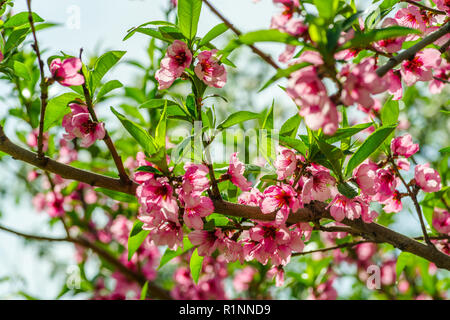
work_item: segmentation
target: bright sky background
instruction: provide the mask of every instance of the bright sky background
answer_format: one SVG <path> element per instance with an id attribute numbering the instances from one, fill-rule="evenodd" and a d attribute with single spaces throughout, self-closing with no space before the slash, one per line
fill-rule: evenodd
<path id="1" fill-rule="evenodd" d="M 59 23 L 63 26 L 39 32 L 38 37 L 41 47 L 48 50 L 44 55 L 45 60 L 49 55 L 57 54 L 60 50 L 76 56 L 82 46 L 87 54 L 95 52 L 104 52 L 108 50 L 127 50 L 127 59 L 141 59 L 145 57 L 145 47 L 149 38 L 138 34 L 125 42 L 121 41 L 129 28 L 148 21 L 163 19 L 162 9 L 167 9 L 170 0 L 33 0 L 32 9 L 47 21 Z M 50 300 L 56 296 L 63 283 L 63 278 L 50 279 L 53 262 L 39 259 L 37 246 L 24 246 L 23 239 L 0 231 L 0 279 L 6 275 L 11 275 L 24 278 L 26 286 L 17 281 L 0 283 L 0 299 L 9 298 L 12 293 L 24 288 L 29 295 Z M 1 221 L 3 225 L 25 232 L 57 237 L 65 235 L 59 224 L 52 230 L 47 225 L 48 218 L 45 213 L 39 214 L 32 209 L 30 200 L 26 194 L 17 206 L 12 199 L 0 198 L 0 210 L 3 214 Z M 246 31 L 268 28 L 272 14 L 276 11 L 271 0 L 263 0 L 256 4 L 251 0 L 212 0 L 215 6 L 241 30 Z M 69 244 L 57 244 L 51 243 L 52 255 L 70 264 L 75 263 L 73 256 L 73 246 Z M 200 20 L 199 34 L 203 35 L 212 27 L 221 22 L 204 6 Z M 118 79 L 125 84 L 133 80 L 131 73 L 125 73 L 120 65 L 109 77 Z M 0 181 L 10 181 L 13 186 L 16 182 L 14 176 L 3 163 L 0 172 Z M 80 29 L 69 28 L 66 24 L 72 22 L 70 16 L 80 12 Z M 279 91 L 268 90 L 261 96 L 262 101 L 271 101 L 273 97 L 279 98 Z M 282 51 L 282 47 L 266 45 L 260 47 L 274 54 L 274 59 Z M 15 12 L 26 11 L 26 0 L 16 0 Z M 9 162 L 11 169 L 15 166 L 13 162 Z M 5 109 L 0 103 L 0 112 Z"/>

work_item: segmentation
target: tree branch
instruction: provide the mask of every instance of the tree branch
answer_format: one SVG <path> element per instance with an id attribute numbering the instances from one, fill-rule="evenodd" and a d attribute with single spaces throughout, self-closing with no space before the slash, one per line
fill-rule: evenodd
<path id="1" fill-rule="evenodd" d="M 46 111 L 48 96 L 48 88 L 49 84 L 45 77 L 44 67 L 44 63 L 41 57 L 35 29 L 31 7 L 31 0 L 27 0 L 28 13 L 28 17 L 29 23 L 31 28 L 34 41 L 33 48 L 36 54 L 38 62 L 40 73 L 41 102 L 40 117 L 39 129 L 38 140 L 38 151 L 37 155 L 40 160 L 44 157 L 43 148 L 43 138 L 45 111 Z"/>
<path id="2" fill-rule="evenodd" d="M 238 29 L 227 19 L 207 0 L 202 0 L 217 17 L 221 20 L 238 36 L 239 36 L 243 33 Z M 271 57 L 253 45 L 248 45 L 254 53 L 261 57 L 261 58 L 274 68 L 279 70 L 279 66 L 275 63 Z"/>
<path id="3" fill-rule="evenodd" d="M 403 51 L 397 55 L 389 59 L 387 63 L 376 70 L 376 72 L 379 77 L 383 77 L 388 71 L 392 69 L 403 61 L 408 59 L 412 59 L 418 51 L 424 48 L 428 45 L 431 44 L 448 33 L 450 33 L 450 22 L 448 22 L 442 26 L 438 30 L 422 39 L 422 40 L 411 47 Z"/>
<path id="4" fill-rule="evenodd" d="M 436 9 L 426 6 L 420 3 L 416 2 L 413 0 L 402 0 L 402 1 L 410 4 L 416 6 L 421 9 L 424 10 L 431 12 L 435 14 L 442 15 L 446 15 L 446 12 Z"/>
<path id="5" fill-rule="evenodd" d="M 55 242 L 67 242 L 77 244 L 86 248 L 90 249 L 98 255 L 110 263 L 129 279 L 135 281 L 142 286 L 149 280 L 140 272 L 136 272 L 128 268 L 108 252 L 102 248 L 82 237 L 74 238 L 68 236 L 64 238 L 56 238 L 29 234 L 17 231 L 0 225 L 0 230 L 31 240 Z M 172 298 L 169 292 L 157 286 L 150 282 L 148 282 L 148 292 L 155 297 L 160 299 L 171 300 Z"/>
<path id="6" fill-rule="evenodd" d="M 0 150 L 14 157 L 15 159 L 23 161 L 42 169 L 58 174 L 63 178 L 80 181 L 88 184 L 94 186 L 102 187 L 117 191 L 135 195 L 137 184 L 125 185 L 121 183 L 120 179 L 116 179 L 72 167 L 48 158 L 44 158 L 45 162 L 37 159 L 36 154 L 12 143 L 4 134 L 2 127 L 0 125 Z M 378 242 L 386 242 L 403 251 L 409 252 L 422 257 L 436 264 L 436 266 L 450 270 L 450 257 L 435 249 L 385 227 L 375 223 L 365 223 L 360 219 L 355 220 L 343 219 L 342 223 L 361 233 L 366 239 Z M 233 203 L 221 200 L 213 200 L 216 213 L 256 220 L 265 221 L 275 221 L 275 214 L 263 214 L 259 207 L 250 206 Z M 315 201 L 294 213 L 289 214 L 287 222 L 293 224 L 300 222 L 305 222 L 318 221 L 323 218 L 327 219 L 334 220 L 326 208 L 328 204 Z"/>

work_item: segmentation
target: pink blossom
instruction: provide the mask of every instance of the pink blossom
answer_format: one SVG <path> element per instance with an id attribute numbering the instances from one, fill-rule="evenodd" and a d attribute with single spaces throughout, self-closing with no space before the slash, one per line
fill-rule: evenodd
<path id="1" fill-rule="evenodd" d="M 294 100 L 296 104 L 303 107 L 310 106 L 323 105 L 325 102 L 324 98 L 327 98 L 328 96 L 325 85 L 322 82 L 318 76 L 316 68 L 313 66 L 308 66 L 292 73 L 288 81 L 286 91 L 290 97 Z"/>
<path id="2" fill-rule="evenodd" d="M 155 226 L 144 224 L 142 229 L 150 231 L 149 238 L 154 244 L 159 246 L 163 245 L 167 245 L 170 249 L 175 250 L 179 247 L 182 247 L 183 243 L 183 231 L 181 225 L 177 223 L 171 221 L 167 221 Z"/>
<path id="3" fill-rule="evenodd" d="M 394 160 L 397 166 L 400 170 L 409 171 L 410 168 L 410 164 L 408 160 L 404 158 L 398 158 Z"/>
<path id="4" fill-rule="evenodd" d="M 383 210 L 387 213 L 395 213 L 400 212 L 403 208 L 401 200 L 400 193 L 396 190 L 395 190 L 391 198 L 389 198 L 383 202 L 382 202 L 384 205 Z"/>
<path id="5" fill-rule="evenodd" d="M 236 152 L 231 155 L 230 160 L 229 168 L 228 170 L 228 174 L 231 178 L 230 177 L 231 182 L 243 191 L 248 191 L 251 189 L 252 183 L 248 181 L 247 180 L 243 175 L 245 171 L 245 166 L 238 158 L 238 152 Z"/>
<path id="6" fill-rule="evenodd" d="M 367 159 L 353 171 L 353 177 L 356 181 L 362 193 L 366 196 L 372 196 L 376 193 L 375 184 L 376 171 L 378 170 L 378 166 L 371 159 Z"/>
<path id="7" fill-rule="evenodd" d="M 425 31 L 426 25 L 419 8 L 413 5 L 408 5 L 407 8 L 402 8 L 398 10 L 395 16 L 395 19 L 400 26 L 411 28 L 418 29 L 423 32 Z"/>
<path id="8" fill-rule="evenodd" d="M 189 49 L 186 43 L 179 40 L 175 40 L 168 48 L 164 58 L 161 60 L 160 69 L 156 72 L 155 77 L 159 84 L 159 90 L 168 89 L 176 79 L 180 77 L 186 68 L 189 67 L 192 61 L 192 54 Z"/>
<path id="9" fill-rule="evenodd" d="M 378 49 L 385 52 L 390 53 L 394 53 L 399 52 L 402 48 L 402 43 L 404 42 L 405 38 L 406 37 L 396 37 L 394 38 L 393 38 L 381 40 L 375 43 L 374 46 Z M 381 26 L 383 28 L 385 28 L 389 26 L 394 26 L 398 25 L 398 21 L 392 18 L 386 18 L 383 22 Z"/>
<path id="10" fill-rule="evenodd" d="M 227 80 L 227 75 L 225 67 L 221 64 L 216 55 L 217 51 L 218 50 L 214 49 L 210 51 L 203 51 L 197 56 L 198 62 L 194 69 L 195 73 L 199 79 L 201 79 L 206 85 L 218 88 L 222 88 L 225 84 Z"/>
<path id="11" fill-rule="evenodd" d="M 296 46 L 291 45 L 287 45 L 284 52 L 280 54 L 279 58 L 278 59 L 279 62 L 286 63 L 293 57 L 296 49 Z"/>
<path id="12" fill-rule="evenodd" d="M 75 138 L 81 138 L 81 146 L 86 148 L 90 146 L 98 139 L 103 139 L 105 135 L 104 123 L 93 122 L 90 118 L 90 114 L 87 108 L 88 107 L 73 103 L 68 106 L 71 108 L 72 112 L 64 116 L 62 124 L 68 134 L 63 135 L 66 140 L 71 140 Z"/>
<path id="13" fill-rule="evenodd" d="M 48 193 L 47 193 L 45 198 L 46 202 L 47 212 L 52 218 L 62 216 L 65 212 L 63 205 L 64 205 L 64 198 L 62 194 L 58 192 L 54 192 L 52 191 Z"/>
<path id="14" fill-rule="evenodd" d="M 50 71 L 55 79 L 57 81 L 64 86 L 78 86 L 84 84 L 85 81 L 83 76 L 79 72 L 82 68 L 82 63 L 80 59 L 76 58 L 68 58 L 63 61 L 62 62 L 60 58 L 56 58 L 51 62 L 50 67 Z"/>
<path id="15" fill-rule="evenodd" d="M 279 180 L 284 180 L 293 175 L 297 165 L 297 161 L 295 153 L 291 150 L 286 148 L 280 147 L 278 153 L 274 166 L 275 166 L 277 175 Z"/>
<path id="16" fill-rule="evenodd" d="M 185 223 L 188 228 L 200 230 L 203 229 L 203 222 L 202 218 L 206 217 L 213 213 L 214 209 L 213 203 L 210 198 L 202 196 L 190 195 L 184 195 L 183 193 L 182 199 L 185 208 L 183 218 Z"/>
<path id="17" fill-rule="evenodd" d="M 127 247 L 128 238 L 131 230 L 133 226 L 133 222 L 122 215 L 118 215 L 113 221 L 111 225 L 110 230 L 111 233 L 113 238 L 118 242 L 124 246 Z"/>
<path id="18" fill-rule="evenodd" d="M 221 236 L 221 232 L 218 228 L 217 230 L 212 232 L 203 230 L 195 230 L 189 233 L 188 236 L 189 239 L 194 246 L 197 246 L 198 254 L 201 256 L 211 256 L 216 249 L 219 243 L 219 239 Z"/>
<path id="19" fill-rule="evenodd" d="M 402 63 L 401 72 L 402 78 L 408 87 L 419 81 L 429 81 L 433 79 L 433 69 L 439 68 L 442 60 L 441 58 L 441 54 L 438 50 L 431 48 L 427 48 L 422 51 L 417 53 L 414 58 L 410 60 L 406 60 Z"/>
<path id="20" fill-rule="evenodd" d="M 276 287 L 279 287 L 283 286 L 284 282 L 284 271 L 283 266 L 273 266 L 267 273 L 267 277 L 275 278 L 275 283 Z"/>
<path id="21" fill-rule="evenodd" d="M 377 218 L 378 214 L 376 211 L 372 210 L 363 210 L 361 214 L 361 219 L 362 217 L 363 222 L 368 223 L 372 223 Z"/>
<path id="22" fill-rule="evenodd" d="M 334 104 L 327 97 L 323 97 L 318 100 L 316 105 L 303 106 L 300 110 L 299 113 L 305 120 L 306 125 L 313 130 L 317 130 L 321 128 L 326 135 L 333 135 L 336 131 L 338 127 L 339 117 L 337 110 Z"/>
<path id="23" fill-rule="evenodd" d="M 345 104 L 349 106 L 356 102 L 360 104 L 365 108 L 371 108 L 375 102 L 371 95 L 383 92 L 388 87 L 384 80 L 377 75 L 375 71 L 376 69 L 375 60 L 372 58 L 364 58 L 360 64 L 352 66 L 350 64 L 346 64 L 342 69 L 339 76 L 344 80 L 343 84 L 342 99 Z"/>
<path id="24" fill-rule="evenodd" d="M 435 229 L 440 233 L 442 234 L 446 234 L 450 235 L 450 213 L 446 210 L 438 208 L 436 208 L 433 213 L 432 220 L 432 224 Z"/>
<path id="25" fill-rule="evenodd" d="M 247 192 L 243 192 L 239 195 L 238 199 L 238 203 L 247 205 L 251 206 L 255 206 L 259 207 L 263 197 L 262 193 L 256 188 L 251 188 L 251 190 Z"/>
<path id="26" fill-rule="evenodd" d="M 336 289 L 334 289 L 333 285 L 334 279 L 335 277 L 333 276 L 325 282 L 318 285 L 316 290 L 309 295 L 308 298 L 310 300 L 336 300 L 338 295 Z"/>
<path id="27" fill-rule="evenodd" d="M 186 171 L 183 177 L 182 188 L 185 193 L 198 192 L 202 192 L 206 190 L 209 186 L 209 179 L 206 177 L 209 172 L 208 168 L 202 164 L 197 164 L 189 163 L 184 166 L 185 171 Z"/>
<path id="28" fill-rule="evenodd" d="M 425 192 L 438 192 L 441 188 L 441 178 L 438 172 L 430 167 L 429 163 L 421 165 L 417 165 L 415 168 L 415 180 L 417 185 Z"/>
<path id="29" fill-rule="evenodd" d="M 383 78 L 388 84 L 388 88 L 387 89 L 389 93 L 393 95 L 392 100 L 399 100 L 402 98 L 403 94 L 403 90 L 400 75 L 398 71 L 390 70 L 389 71 Z"/>
<path id="30" fill-rule="evenodd" d="M 412 137 L 410 134 L 406 134 L 406 135 L 398 137 L 392 139 L 390 147 L 394 155 L 396 156 L 400 155 L 405 157 L 408 158 L 414 154 L 418 151 L 419 151 L 419 145 L 412 142 Z"/>
<path id="31" fill-rule="evenodd" d="M 278 226 L 272 223 L 260 223 L 248 231 L 249 241 L 246 247 L 244 244 L 244 251 L 246 255 L 246 260 L 256 259 L 258 261 L 263 264 L 267 264 L 270 258 L 273 265 L 286 265 L 289 261 L 293 251 L 301 252 L 304 246 L 303 241 L 298 237 L 293 236 L 291 232 L 284 226 Z"/>
<path id="32" fill-rule="evenodd" d="M 239 292 L 243 292 L 248 290 L 249 286 L 258 270 L 250 266 L 248 266 L 243 269 L 238 271 L 237 271 L 235 276 L 233 280 L 233 285 L 236 291 Z"/>
<path id="33" fill-rule="evenodd" d="M 4 56 L 1 50 L 0 51 L 0 64 L 3 60 L 4 58 Z"/>
<path id="34" fill-rule="evenodd" d="M 443 89 L 446 83 L 450 78 L 450 63 L 449 63 L 445 60 L 443 60 L 441 65 L 438 69 L 433 69 L 433 76 L 434 74 L 433 80 L 430 81 L 429 86 L 430 93 L 435 94 L 439 94 Z"/>
<path id="35" fill-rule="evenodd" d="M 381 283 L 386 286 L 394 284 L 396 279 L 396 260 L 388 260 L 382 265 L 381 270 Z"/>
<path id="36" fill-rule="evenodd" d="M 368 204 L 360 198 L 356 197 L 352 199 L 350 199 L 342 195 L 338 194 L 333 200 L 333 201 L 326 207 L 330 209 L 330 213 L 336 221 L 340 222 L 345 218 L 352 220 L 357 219 L 363 214 L 367 214 L 368 208 Z"/>
<path id="37" fill-rule="evenodd" d="M 335 196 L 336 191 L 335 186 L 336 182 L 335 178 L 331 176 L 329 171 L 327 168 L 313 164 L 313 165 L 308 168 L 308 175 L 303 177 L 302 178 L 303 187 L 302 188 L 302 199 L 303 203 L 309 203 L 313 200 L 321 201 L 325 201 Z"/>
<path id="38" fill-rule="evenodd" d="M 74 161 L 78 160 L 78 153 L 76 149 L 66 140 L 62 138 L 59 142 L 59 150 L 58 161 L 63 163 L 65 164 L 69 164 Z"/>
<path id="39" fill-rule="evenodd" d="M 370 260 L 377 250 L 377 245 L 374 243 L 369 243 L 362 243 L 355 246 L 355 251 L 359 260 L 363 261 L 367 261 Z"/>
<path id="40" fill-rule="evenodd" d="M 262 213 L 267 214 L 276 212 L 276 216 L 275 221 L 279 224 L 284 223 L 287 219 L 290 211 L 295 212 L 300 208 L 300 203 L 298 199 L 295 190 L 291 186 L 282 184 L 284 185 L 279 186 L 273 185 L 264 190 L 263 194 L 264 198 L 260 205 Z"/>
<path id="41" fill-rule="evenodd" d="M 374 182 L 376 193 L 372 199 L 381 202 L 385 201 L 393 196 L 395 189 L 397 185 L 397 179 L 394 175 L 392 171 L 384 169 L 378 169 Z"/>
<path id="42" fill-rule="evenodd" d="M 436 6 L 438 9 L 447 13 L 447 15 L 450 15 L 450 2 L 447 0 L 433 0 L 436 5 Z"/>

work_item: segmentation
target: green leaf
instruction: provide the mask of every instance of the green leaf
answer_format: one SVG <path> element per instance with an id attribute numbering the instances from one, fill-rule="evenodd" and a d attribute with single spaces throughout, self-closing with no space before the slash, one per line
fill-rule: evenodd
<path id="1" fill-rule="evenodd" d="M 311 65 L 311 64 L 307 62 L 302 62 L 304 63 L 295 64 L 285 69 L 278 69 L 276 73 L 272 78 L 267 81 L 259 91 L 260 92 L 267 88 L 269 86 L 276 81 L 280 79 L 285 77 L 289 77 L 292 73 L 296 71 Z"/>
<path id="2" fill-rule="evenodd" d="M 128 239 L 128 260 L 132 260 L 131 259 L 135 253 L 139 248 L 150 232 L 150 231 L 142 229 L 143 224 L 141 221 L 137 220 L 134 223 Z"/>
<path id="3" fill-rule="evenodd" d="M 244 34 L 239 37 L 239 42 L 247 45 L 251 45 L 257 42 L 274 42 L 283 43 L 291 45 L 300 45 L 304 44 L 297 39 L 297 38 L 292 36 L 287 33 L 282 32 L 276 29 L 271 29 L 267 30 L 260 30 L 251 32 Z"/>
<path id="4" fill-rule="evenodd" d="M 148 287 L 148 282 L 147 280 L 142 288 L 140 298 L 140 300 L 145 300 L 147 295 Z"/>
<path id="5" fill-rule="evenodd" d="M 96 98 L 97 101 L 104 97 L 105 95 L 114 90 L 119 88 L 123 87 L 123 85 L 120 81 L 116 80 L 113 80 L 109 81 L 102 86 L 97 95 Z"/>
<path id="6" fill-rule="evenodd" d="M 158 147 L 159 148 L 163 148 L 165 153 L 166 140 L 166 136 L 167 118 L 167 103 L 166 103 L 163 110 L 159 120 L 159 122 L 156 128 L 155 135 L 155 141 Z"/>
<path id="7" fill-rule="evenodd" d="M 174 258 L 181 255 L 185 253 L 194 247 L 190 241 L 189 240 L 187 236 L 186 235 L 183 239 L 183 247 L 179 247 L 176 251 L 168 249 L 165 251 L 160 261 L 160 263 L 158 267 L 158 270 Z"/>
<path id="8" fill-rule="evenodd" d="M 330 19 L 335 16 L 339 3 L 339 0 L 326 0 L 328 1 L 320 0 L 313 0 L 314 4 L 318 10 L 319 16 L 327 20 Z"/>
<path id="9" fill-rule="evenodd" d="M 350 199 L 351 199 L 357 196 L 358 194 L 358 193 L 349 183 L 345 182 L 341 183 L 338 183 L 337 187 L 339 192 L 346 197 Z"/>
<path id="10" fill-rule="evenodd" d="M 282 136 L 287 136 L 291 138 L 295 138 L 296 135 L 301 122 L 301 118 L 299 114 L 297 112 L 296 114 L 287 120 L 282 126 L 279 133 Z"/>
<path id="11" fill-rule="evenodd" d="M 420 31 L 415 29 L 399 26 L 391 26 L 386 28 L 380 29 L 374 29 L 364 32 L 360 33 L 356 33 L 354 37 L 343 45 L 338 48 L 338 50 L 342 50 L 350 48 L 364 48 L 374 42 L 382 40 L 391 39 L 412 34 L 420 34 Z"/>
<path id="12" fill-rule="evenodd" d="M 441 153 L 450 153 L 450 146 L 443 148 L 438 151 Z"/>
<path id="13" fill-rule="evenodd" d="M 399 278 L 402 272 L 407 265 L 411 265 L 412 259 L 413 261 L 415 257 L 412 253 L 406 252 L 401 252 L 397 259 L 396 268 L 396 273 L 397 279 Z"/>
<path id="14" fill-rule="evenodd" d="M 243 122 L 254 119 L 259 119 L 261 116 L 261 114 L 248 111 L 239 111 L 232 114 L 226 119 L 217 126 L 217 130 L 222 130 L 230 127 Z"/>
<path id="15" fill-rule="evenodd" d="M 228 26 L 224 23 L 220 23 L 214 27 L 203 37 L 198 46 L 200 47 L 208 43 L 222 34 L 228 30 Z"/>
<path id="16" fill-rule="evenodd" d="M 202 5 L 202 0 L 178 0 L 178 11 L 179 27 L 182 33 L 187 39 L 192 40 L 195 38 Z"/>
<path id="17" fill-rule="evenodd" d="M 279 138 L 281 144 L 287 147 L 292 148 L 299 152 L 303 155 L 306 156 L 308 148 L 302 140 L 292 138 L 285 136 L 280 135 Z"/>
<path id="18" fill-rule="evenodd" d="M 111 51 L 104 54 L 98 58 L 94 66 L 94 70 L 92 71 L 91 78 L 91 93 L 93 93 L 100 83 L 102 79 L 105 75 L 122 57 L 127 51 Z"/>
<path id="19" fill-rule="evenodd" d="M 146 108 L 150 109 L 157 108 L 162 108 L 167 102 L 167 106 L 169 107 L 174 105 L 178 105 L 179 104 L 171 100 L 163 99 L 150 99 L 139 106 L 139 108 Z"/>
<path id="20" fill-rule="evenodd" d="M 352 173 L 353 170 L 373 153 L 377 150 L 395 129 L 397 125 L 389 125 L 387 126 L 383 126 L 375 130 L 363 143 L 357 150 L 350 159 L 347 166 L 346 171 L 346 176 Z"/>
<path id="21" fill-rule="evenodd" d="M 271 130 L 273 130 L 274 126 L 274 100 L 270 108 L 267 112 L 263 122 L 262 129 Z"/>
<path id="22" fill-rule="evenodd" d="M 11 17 L 4 23 L 3 27 L 6 28 L 12 28 L 21 26 L 27 24 L 29 24 L 29 13 L 27 12 L 21 12 Z M 35 13 L 32 13 L 33 21 L 34 23 L 43 22 L 44 20 L 39 16 Z"/>
<path id="23" fill-rule="evenodd" d="M 4 53 L 8 52 L 12 49 L 20 45 L 25 39 L 30 29 L 29 27 L 25 28 L 15 29 L 9 36 L 5 44 L 4 49 Z"/>
<path id="24" fill-rule="evenodd" d="M 320 150 L 325 156 L 328 160 L 332 166 L 333 170 L 336 175 L 340 177 L 342 176 L 341 169 L 341 159 L 345 158 L 345 156 L 341 149 L 322 140 L 322 138 L 317 138 L 315 135 L 314 137 L 318 146 Z"/>
<path id="25" fill-rule="evenodd" d="M 17 75 L 22 78 L 26 80 L 31 80 L 30 72 L 27 66 L 21 62 L 17 61 L 14 61 L 14 70 Z"/>
<path id="26" fill-rule="evenodd" d="M 132 121 L 128 119 L 124 116 L 118 112 L 111 106 L 111 110 L 121 122 L 125 128 L 133 137 L 144 149 L 147 153 L 151 155 L 156 153 L 157 149 L 154 140 L 144 128 Z"/>
<path id="27" fill-rule="evenodd" d="M 75 93 L 65 93 L 61 95 L 53 98 L 48 102 L 44 119 L 44 131 L 48 131 L 52 127 L 56 125 L 61 123 L 62 120 L 65 115 L 71 112 L 71 110 L 68 106 L 68 104 L 78 98 L 82 98 L 81 96 Z"/>
<path id="28" fill-rule="evenodd" d="M 369 127 L 373 125 L 372 123 L 363 123 L 365 124 L 360 124 L 350 127 L 344 128 L 340 128 L 336 131 L 334 135 L 330 136 L 324 136 L 324 138 L 327 142 L 331 144 L 342 140 L 346 138 L 351 137 L 357 133 L 368 128 Z"/>
<path id="29" fill-rule="evenodd" d="M 387 100 L 387 101 L 384 105 L 381 110 L 381 120 L 383 125 L 393 125 L 397 123 L 398 122 L 399 112 L 399 102 L 391 98 Z"/>
<path id="30" fill-rule="evenodd" d="M 204 257 L 198 255 L 198 251 L 196 248 L 192 255 L 190 261 L 190 268 L 191 276 L 195 284 L 198 284 L 198 281 L 202 268 L 203 261 Z"/>
<path id="31" fill-rule="evenodd" d="M 121 202 L 132 203 L 137 203 L 137 200 L 135 196 L 117 191 L 112 190 L 104 188 L 95 188 L 94 190 L 98 192 L 102 193 L 107 196 L 114 200 Z"/>

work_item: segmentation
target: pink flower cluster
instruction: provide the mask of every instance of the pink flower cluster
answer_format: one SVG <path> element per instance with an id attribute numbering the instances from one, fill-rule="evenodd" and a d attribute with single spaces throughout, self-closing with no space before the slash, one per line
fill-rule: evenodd
<path id="1" fill-rule="evenodd" d="M 193 60 L 193 56 L 186 43 L 176 39 L 168 48 L 164 58 L 161 60 L 160 69 L 156 72 L 155 77 L 159 84 L 159 90 L 168 89 L 177 78 L 181 77 L 185 69 L 190 67 Z M 227 74 L 225 68 L 218 59 L 216 54 L 218 50 L 214 49 L 213 50 L 200 52 L 197 57 L 198 62 L 194 69 L 195 75 L 207 85 L 218 88 L 222 88 L 225 84 L 227 79 Z"/>

